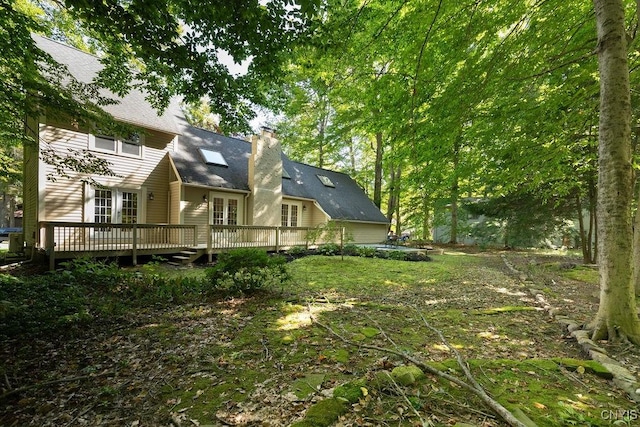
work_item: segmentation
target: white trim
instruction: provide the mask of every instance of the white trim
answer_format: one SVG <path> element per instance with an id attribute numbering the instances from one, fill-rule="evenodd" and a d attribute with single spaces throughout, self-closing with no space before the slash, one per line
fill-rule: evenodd
<path id="1" fill-rule="evenodd" d="M 227 188 L 215 187 L 199 184 L 181 183 L 185 187 L 198 188 L 206 190 L 224 193 L 250 194 L 252 191 Z"/>

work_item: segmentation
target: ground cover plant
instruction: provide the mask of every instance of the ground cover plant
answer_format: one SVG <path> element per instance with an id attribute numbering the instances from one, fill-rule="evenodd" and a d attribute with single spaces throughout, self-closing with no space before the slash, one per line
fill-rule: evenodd
<path id="1" fill-rule="evenodd" d="M 210 291 L 206 269 L 171 269 L 157 262 L 136 271 L 96 271 L 114 267 L 82 264 L 75 280 L 126 275 L 128 287 L 112 284 L 103 289 L 129 298 L 119 306 L 96 311 L 94 299 L 79 295 L 90 317 L 67 320 L 40 331 L 31 326 L 27 339 L 17 324 L 6 330 L 7 311 L 0 315 L 2 330 L 1 356 L 0 425 L 180 425 L 299 425 L 453 425 L 459 421 L 479 426 L 500 426 L 502 421 L 473 396 L 457 385 L 417 369 L 400 356 L 372 349 L 380 346 L 415 358 L 455 376 L 461 373 L 451 350 L 429 326 L 433 326 L 467 361 L 477 380 L 499 402 L 513 412 L 520 411 L 540 426 L 634 424 L 634 405 L 593 362 L 585 361 L 577 346 L 565 338 L 560 327 L 538 306 L 521 282 L 508 271 L 498 253 L 469 254 L 451 251 L 422 263 L 354 256 L 313 256 L 296 259 L 285 266 L 291 280 L 247 294 Z M 588 274 L 567 274 L 573 261 L 563 257 L 513 253 L 506 255 L 538 280 L 551 302 L 584 317 L 593 309 L 590 298 L 598 285 L 583 281 Z M 630 366 L 636 362 L 634 348 L 625 348 L 621 359 Z M 133 291 L 134 285 L 144 283 L 143 291 Z M 72 293 L 69 298 L 75 304 L 78 296 Z"/>

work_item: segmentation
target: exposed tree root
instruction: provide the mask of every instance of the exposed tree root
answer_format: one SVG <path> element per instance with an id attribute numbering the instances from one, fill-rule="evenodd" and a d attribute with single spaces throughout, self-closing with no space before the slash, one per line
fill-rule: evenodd
<path id="1" fill-rule="evenodd" d="M 448 348 L 453 351 L 459 364 L 465 375 L 467 381 L 437 369 L 406 353 L 398 350 L 355 342 L 348 339 L 321 322 L 311 315 L 311 320 L 342 341 L 352 346 L 367 349 L 373 350 L 397 356 L 415 365 L 425 372 L 432 374 L 447 380 L 455 384 L 477 396 L 490 408 L 512 427 L 527 427 L 524 423 L 519 420 L 508 410 L 499 403 L 490 397 L 482 387 L 475 379 L 471 373 L 467 364 L 462 357 L 446 340 L 441 332 L 429 325 L 425 318 L 420 314 L 425 324 L 430 330 L 434 331 Z"/>
<path id="2" fill-rule="evenodd" d="M 624 333 L 617 327 L 608 323 L 603 319 L 597 319 L 593 322 L 584 326 L 584 329 L 589 332 L 592 340 L 594 341 L 607 340 L 613 342 L 631 343 L 636 345 L 640 345 L 640 336 L 628 335 Z"/>

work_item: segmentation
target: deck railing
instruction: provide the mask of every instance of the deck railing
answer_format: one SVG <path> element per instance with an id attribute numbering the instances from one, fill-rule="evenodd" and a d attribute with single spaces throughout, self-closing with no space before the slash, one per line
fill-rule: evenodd
<path id="1" fill-rule="evenodd" d="M 320 237 L 318 228 L 302 227 L 280 227 L 228 225 L 210 225 L 207 237 L 207 251 L 210 262 L 214 251 L 253 247 L 276 251 L 296 246 L 303 246 L 307 248 L 312 244 L 316 244 Z"/>
<path id="2" fill-rule="evenodd" d="M 41 238 L 40 246 L 44 249 L 49 257 L 50 267 L 54 267 L 56 254 L 75 252 L 82 252 L 90 254 L 112 253 L 132 256 L 135 265 L 138 253 L 152 253 L 162 250 L 173 250 L 197 245 L 197 225 L 149 224 L 115 224 L 93 223 L 45 222 L 40 222 Z"/>
<path id="3" fill-rule="evenodd" d="M 189 247 L 204 248 L 204 242 L 198 242 L 197 225 L 151 224 L 120 224 L 53 222 L 40 222 L 40 248 L 44 249 L 49 257 L 50 269 L 54 268 L 56 258 L 69 258 L 78 253 L 84 253 L 91 256 L 132 256 L 132 262 L 136 264 L 138 255 L 168 253 L 173 250 L 181 250 Z M 295 246 L 303 246 L 307 248 L 315 243 L 342 242 L 344 237 L 344 229 L 328 234 L 320 228 L 300 227 L 281 227 L 226 225 L 208 225 L 206 247 L 210 262 L 214 252 L 239 248 L 260 248 L 273 251 L 278 251 Z"/>

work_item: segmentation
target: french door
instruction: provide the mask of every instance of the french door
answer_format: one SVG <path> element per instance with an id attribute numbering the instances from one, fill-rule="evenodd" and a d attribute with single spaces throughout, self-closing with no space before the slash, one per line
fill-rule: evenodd
<path id="1" fill-rule="evenodd" d="M 138 223 L 140 211 L 140 194 L 136 191 L 117 189 L 95 189 L 94 198 L 94 222 L 100 224 L 134 224 Z M 103 237 L 130 237 L 131 228 L 114 228 L 106 225 L 96 229 L 96 233 Z"/>
<path id="2" fill-rule="evenodd" d="M 237 225 L 242 224 L 242 196 L 223 196 L 213 195 L 211 199 L 211 211 L 210 224 L 215 225 Z"/>

